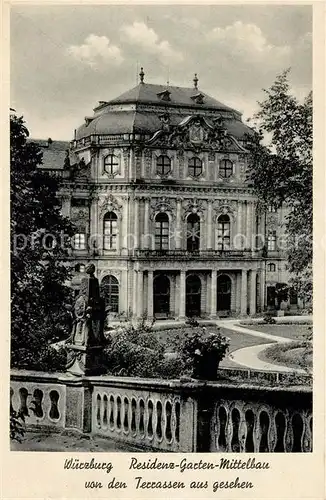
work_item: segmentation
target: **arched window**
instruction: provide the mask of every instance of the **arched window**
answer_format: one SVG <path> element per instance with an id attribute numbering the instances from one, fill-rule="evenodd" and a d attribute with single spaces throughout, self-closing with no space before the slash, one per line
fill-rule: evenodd
<path id="1" fill-rule="evenodd" d="M 101 286 L 101 293 L 104 298 L 105 302 L 105 307 L 109 309 L 110 313 L 111 312 L 119 313 L 119 283 L 116 277 L 111 275 L 107 275 L 102 279 Z"/>
<path id="2" fill-rule="evenodd" d="M 109 212 L 104 216 L 103 239 L 103 246 L 105 250 L 111 250 L 116 249 L 117 241 L 117 215 L 113 212 Z"/>
<path id="3" fill-rule="evenodd" d="M 226 311 L 230 310 L 231 306 L 231 280 L 229 276 L 225 275 L 220 275 L 217 279 L 217 311 Z"/>
<path id="4" fill-rule="evenodd" d="M 196 275 L 191 275 L 186 278 L 186 316 L 189 317 L 195 316 L 200 317 L 201 311 L 201 282 L 200 278 Z"/>
<path id="5" fill-rule="evenodd" d="M 276 265 L 273 263 L 268 263 L 268 264 L 267 268 L 269 272 L 275 272 L 276 270 Z"/>
<path id="6" fill-rule="evenodd" d="M 117 171 L 119 168 L 119 158 L 112 154 L 105 157 L 104 162 L 104 168 L 105 172 L 111 175 L 112 175 L 117 172 Z"/>
<path id="7" fill-rule="evenodd" d="M 200 219 L 198 215 L 196 214 L 190 214 L 187 218 L 187 250 L 190 251 L 198 251 L 200 248 Z"/>
<path id="8" fill-rule="evenodd" d="M 154 309 L 154 315 L 159 315 L 168 316 L 170 311 L 170 282 L 169 278 L 165 275 L 159 275 L 154 278 L 153 287 Z"/>
<path id="9" fill-rule="evenodd" d="M 169 219 L 167 213 L 158 213 L 155 218 L 155 250 L 169 250 Z"/>
<path id="10" fill-rule="evenodd" d="M 219 173 L 221 177 L 227 178 L 233 175 L 233 164 L 230 160 L 226 159 L 222 159 L 224 160 L 221 160 L 219 168 Z"/>
<path id="11" fill-rule="evenodd" d="M 226 250 L 230 249 L 230 220 L 229 216 L 225 214 L 226 215 L 220 215 L 218 219 L 218 249 L 221 250 Z"/>
<path id="12" fill-rule="evenodd" d="M 157 174 L 162 175 L 166 175 L 170 173 L 171 171 L 171 160 L 168 156 L 164 155 L 162 155 L 157 158 L 156 169 L 157 167 Z"/>
<path id="13" fill-rule="evenodd" d="M 188 166 L 188 175 L 192 176 L 193 177 L 199 177 L 202 173 L 202 161 L 201 159 L 197 157 L 192 157 L 194 158 L 189 159 Z"/>

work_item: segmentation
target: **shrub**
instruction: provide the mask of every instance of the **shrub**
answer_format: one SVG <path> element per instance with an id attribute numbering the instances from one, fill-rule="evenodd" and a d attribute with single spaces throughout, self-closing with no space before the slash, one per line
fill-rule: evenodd
<path id="1" fill-rule="evenodd" d="M 159 367 L 159 377 L 166 379 L 173 379 L 180 378 L 181 374 L 183 374 L 185 370 L 184 363 L 180 355 L 177 355 L 172 357 L 166 356 L 162 361 Z"/>
<path id="2" fill-rule="evenodd" d="M 275 324 L 276 322 L 275 318 L 274 318 L 270 315 L 266 315 L 265 317 L 264 315 L 263 322 L 266 324 Z"/>
<path id="3" fill-rule="evenodd" d="M 199 322 L 195 319 L 192 317 L 190 317 L 186 319 L 185 324 L 189 326 L 194 327 L 194 328 L 199 326 Z"/>
<path id="4" fill-rule="evenodd" d="M 23 411 L 21 410 L 17 412 L 11 406 L 10 411 L 10 439 L 20 442 L 25 433 L 25 417 Z"/>
<path id="5" fill-rule="evenodd" d="M 164 359 L 164 348 L 153 334 L 130 326 L 129 327 L 120 329 L 111 333 L 108 339 L 108 344 L 104 351 L 104 359 L 109 372 L 114 375 L 134 376 L 145 377 L 152 377 L 159 376 L 159 368 Z"/>
<path id="6" fill-rule="evenodd" d="M 221 334 L 219 330 L 217 333 L 207 333 L 206 328 L 187 335 L 186 336 L 182 345 L 181 346 L 181 355 L 185 368 L 192 368 L 194 377 L 199 378 L 215 379 L 218 366 L 220 362 L 225 356 L 229 347 L 229 339 Z"/>
<path id="7" fill-rule="evenodd" d="M 33 370 L 37 371 L 52 372 L 58 371 L 59 372 L 65 371 L 67 356 L 65 348 L 61 346 L 58 350 L 50 345 L 47 345 L 40 347 L 37 359 L 35 358 L 29 349 L 28 346 L 24 347 L 20 347 L 17 353 L 17 357 L 20 361 L 19 365 L 19 369 Z"/>

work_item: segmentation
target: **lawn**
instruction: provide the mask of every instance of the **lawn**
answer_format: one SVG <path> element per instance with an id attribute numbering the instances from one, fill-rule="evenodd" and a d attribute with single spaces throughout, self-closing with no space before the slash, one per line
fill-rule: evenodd
<path id="1" fill-rule="evenodd" d="M 311 370 L 312 368 L 313 355 L 311 343 L 299 341 L 293 341 L 295 342 L 283 344 L 276 344 L 267 348 L 258 355 L 259 359 L 277 364 L 285 365 L 289 367 L 306 369 Z"/>
<path id="2" fill-rule="evenodd" d="M 293 340 L 306 340 L 310 332 L 312 325 L 306 324 L 268 324 L 264 325 L 260 324 L 248 325 L 240 324 L 240 326 L 244 328 L 248 328 L 256 331 L 266 333 L 272 335 L 289 338 Z"/>

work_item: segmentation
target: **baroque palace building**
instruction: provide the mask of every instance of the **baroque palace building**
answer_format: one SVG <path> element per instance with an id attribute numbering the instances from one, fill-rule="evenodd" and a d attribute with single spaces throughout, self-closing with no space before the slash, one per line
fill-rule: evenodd
<path id="1" fill-rule="evenodd" d="M 285 260 L 277 242 L 283 236 L 284 209 L 262 210 L 246 178 L 248 155 L 244 138 L 251 130 L 242 122 L 241 114 L 199 90 L 197 75 L 190 88 L 147 84 L 141 68 L 139 85 L 109 102 L 100 101 L 94 112 L 75 132 L 75 136 L 67 151 L 62 143 L 48 143 L 44 149 L 44 167 L 63 178 L 60 194 L 63 214 L 71 218 L 78 228 L 71 257 L 74 275 L 71 285 L 77 288 L 88 263 L 94 263 L 111 314 L 123 317 L 174 318 L 183 319 L 190 316 L 213 318 L 220 316 L 253 314 L 264 310 L 275 301 L 275 286 L 288 280 Z M 291 302 L 296 303 L 296 298 L 291 296 Z"/>

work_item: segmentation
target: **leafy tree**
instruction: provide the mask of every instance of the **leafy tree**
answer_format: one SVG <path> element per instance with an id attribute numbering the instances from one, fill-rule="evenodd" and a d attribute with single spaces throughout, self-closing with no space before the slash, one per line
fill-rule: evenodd
<path id="1" fill-rule="evenodd" d="M 42 153 L 36 144 L 26 140 L 29 134 L 22 117 L 10 114 L 11 192 L 11 363 L 13 367 L 28 369 L 51 370 L 62 366 L 63 354 L 50 347 L 51 343 L 66 336 L 69 323 L 69 314 L 65 306 L 70 297 L 70 289 L 64 284 L 69 277 L 69 267 L 66 263 L 70 236 L 74 233 L 74 228 L 68 219 L 61 216 L 60 205 L 57 195 L 59 187 L 57 179 L 41 170 Z"/>
<path id="2" fill-rule="evenodd" d="M 265 100 L 259 103 L 260 108 L 252 120 L 254 134 L 248 138 L 247 146 L 250 151 L 250 171 L 249 178 L 264 207 L 270 204 L 278 206 L 285 204 L 288 208 L 288 214 L 286 218 L 287 244 L 287 255 L 291 277 L 291 283 L 301 297 L 308 301 L 312 298 L 312 150 L 313 141 L 312 93 L 308 94 L 302 104 L 292 95 L 288 79 L 289 69 L 280 74 L 269 90 L 264 90 L 266 95 Z M 263 139 L 269 139 L 269 145 L 263 145 Z"/>

